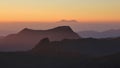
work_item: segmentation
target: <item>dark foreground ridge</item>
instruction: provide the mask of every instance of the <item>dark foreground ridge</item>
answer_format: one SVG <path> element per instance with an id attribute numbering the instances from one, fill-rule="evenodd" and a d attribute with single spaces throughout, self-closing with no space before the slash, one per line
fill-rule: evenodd
<path id="1" fill-rule="evenodd" d="M 1 52 L 0 55 L 0 67 L 3 68 L 120 68 L 120 42 L 120 38 L 108 39 L 94 39 L 90 38 L 84 39 L 72 39 L 74 40 L 65 39 L 61 41 L 51 41 L 47 38 L 41 40 L 34 48 L 29 51 L 25 52 Z"/>

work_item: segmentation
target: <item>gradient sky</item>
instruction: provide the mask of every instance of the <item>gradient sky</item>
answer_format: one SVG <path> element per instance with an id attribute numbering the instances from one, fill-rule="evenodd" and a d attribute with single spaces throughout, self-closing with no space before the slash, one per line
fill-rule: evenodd
<path id="1" fill-rule="evenodd" d="M 120 23 L 120 0 L 0 0 L 0 21 L 3 22 L 14 22 L 18 21 L 21 22 L 21 21 L 26 22 L 30 21 L 44 22 L 57 21 L 62 19 L 66 19 L 68 20 L 73 19 L 84 22 L 91 22 L 95 21 L 110 22 L 119 21 Z"/>

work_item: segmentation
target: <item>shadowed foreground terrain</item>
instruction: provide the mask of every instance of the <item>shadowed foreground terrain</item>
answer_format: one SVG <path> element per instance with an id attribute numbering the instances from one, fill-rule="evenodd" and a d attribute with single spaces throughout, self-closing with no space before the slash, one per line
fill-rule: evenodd
<path id="1" fill-rule="evenodd" d="M 1 52 L 0 55 L 0 67 L 3 68 L 120 68 L 120 45 L 120 38 L 108 39 L 94 39 L 90 38 L 86 39 L 79 39 L 67 40 L 67 39 L 60 41 L 53 41 L 51 42 L 48 38 L 44 38 L 46 39 L 41 40 L 34 48 L 26 52 Z"/>
<path id="2" fill-rule="evenodd" d="M 49 56 L 43 56 L 35 54 L 17 53 L 0 53 L 0 67 L 3 68 L 119 68 L 120 66 L 120 58 L 119 60 L 120 55 L 119 53 L 117 54 L 107 56 L 101 57 L 77 57 L 78 58 L 72 57 L 57 57 L 53 56 L 55 57 Z"/>

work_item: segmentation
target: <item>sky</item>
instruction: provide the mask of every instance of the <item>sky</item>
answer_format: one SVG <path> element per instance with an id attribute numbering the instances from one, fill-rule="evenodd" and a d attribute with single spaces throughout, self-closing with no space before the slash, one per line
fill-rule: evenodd
<path id="1" fill-rule="evenodd" d="M 75 23 L 67 23 L 68 27 L 70 24 L 73 30 L 74 28 L 74 31 L 84 31 L 88 30 L 103 31 L 111 29 L 120 29 L 120 0 L 0 0 L 0 36 L 3 35 L 7 35 L 9 34 L 18 32 L 24 28 L 36 29 L 39 30 L 43 29 L 47 29 L 59 26 L 62 24 L 62 25 L 66 25 L 66 23 L 63 23 L 57 24 L 55 23 L 61 20 L 75 20 L 79 22 Z"/>
<path id="2" fill-rule="evenodd" d="M 120 0 L 0 0 L 0 22 L 50 22 L 57 21 L 62 19 L 73 20 L 77 20 L 81 22 L 120 22 Z"/>

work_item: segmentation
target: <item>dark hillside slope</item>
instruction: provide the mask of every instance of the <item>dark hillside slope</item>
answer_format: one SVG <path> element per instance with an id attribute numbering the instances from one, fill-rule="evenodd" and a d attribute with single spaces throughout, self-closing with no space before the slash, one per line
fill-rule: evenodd
<path id="1" fill-rule="evenodd" d="M 44 39 L 37 44 L 36 47 L 35 46 L 32 50 L 32 52 L 36 53 L 45 54 L 61 55 L 65 54 L 63 55 L 73 55 L 73 56 L 77 55 L 77 56 L 81 54 L 85 54 L 91 56 L 103 56 L 111 54 L 120 52 L 120 38 L 110 39 L 95 39 L 89 38 L 83 39 L 67 40 L 68 39 L 60 41 L 56 41 L 50 42 L 49 39 L 45 38 L 47 39 Z"/>

